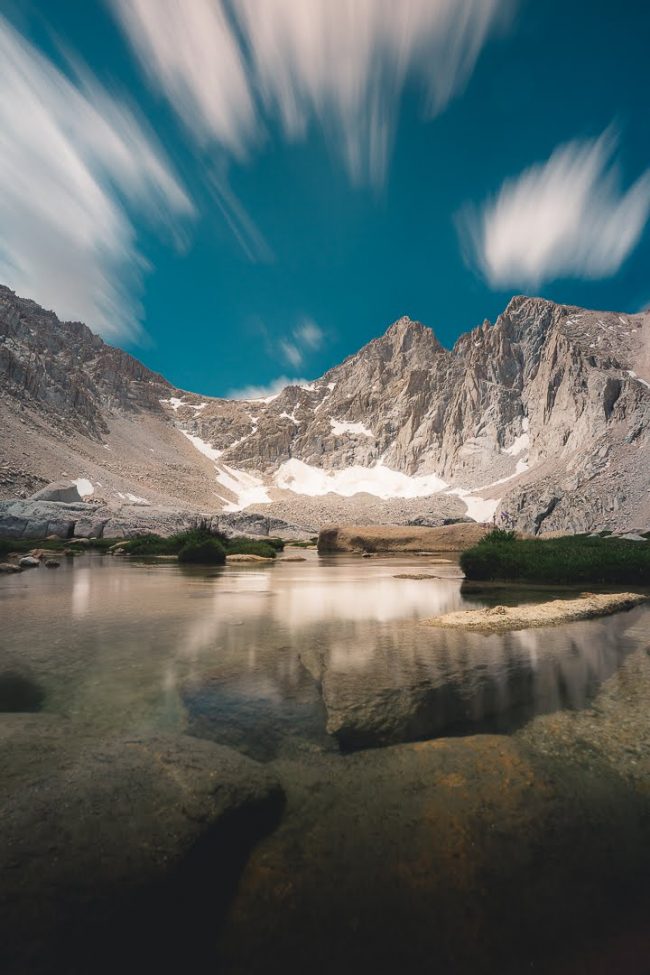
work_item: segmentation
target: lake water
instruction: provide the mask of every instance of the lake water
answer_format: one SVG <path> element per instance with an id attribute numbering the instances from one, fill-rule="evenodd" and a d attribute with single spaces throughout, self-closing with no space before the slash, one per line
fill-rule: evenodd
<path id="1" fill-rule="evenodd" d="M 157 730 L 180 732 L 226 744 L 277 768 L 289 799 L 283 825 L 252 855 L 222 941 L 227 971 L 265 971 L 269 951 L 278 956 L 278 969 L 360 971 L 385 956 L 415 971 L 432 950 L 430 912 L 438 912 L 441 971 L 511 971 L 495 947 L 494 962 L 478 950 L 485 928 L 460 921 L 469 905 L 498 934 L 510 899 L 516 902 L 525 869 L 510 842 L 522 843 L 521 822 L 534 808 L 547 826 L 549 790 L 557 792 L 564 818 L 534 840 L 531 865 L 551 835 L 551 856 L 571 861 L 573 810 L 602 804 L 604 823 L 586 825 L 595 844 L 582 854 L 593 864 L 604 830 L 629 830 L 627 815 L 636 802 L 600 760 L 561 745 L 566 722 L 591 719 L 600 690 L 648 645 L 650 611 L 645 608 L 599 620 L 490 636 L 427 628 L 420 621 L 445 612 L 489 603 L 554 597 L 557 593 L 484 590 L 465 594 L 456 564 L 445 559 L 322 557 L 307 549 L 303 562 L 230 565 L 222 569 L 185 569 L 172 562 L 139 563 L 91 554 L 66 560 L 55 572 L 44 568 L 0 578 L 0 702 L 4 710 L 41 710 L 72 719 L 85 734 L 101 736 Z M 418 831 L 434 816 L 437 836 L 449 832 L 443 849 Z M 491 879 L 501 885 L 489 910 L 485 903 Z M 484 830 L 498 818 L 499 846 Z M 626 889 L 627 866 L 610 890 Z M 383 898 L 365 894 L 374 877 Z M 607 804 L 620 786 L 620 801 L 614 813 Z M 320 914 L 333 927 L 329 934 L 313 919 Z M 572 893 L 591 905 L 580 886 Z M 598 867 L 591 887 L 600 890 Z M 419 573 L 431 578 L 396 578 Z M 535 830 L 527 823 L 526 844 Z M 565 884 L 561 869 L 553 882 Z"/>
<path id="2" fill-rule="evenodd" d="M 627 654 L 644 641 L 637 621 L 649 618 L 647 610 L 566 626 L 487 636 L 426 628 L 420 621 L 445 612 L 503 600 L 504 592 L 463 595 L 457 566 L 451 562 L 423 558 L 362 560 L 345 556 L 322 558 L 308 549 L 304 562 L 232 565 L 222 569 L 183 569 L 170 562 L 139 564 L 93 555 L 67 559 L 58 571 L 37 570 L 1 579 L 0 600 L 4 637 L 0 658 L 0 672 L 28 671 L 37 686 L 38 707 L 78 720 L 99 733 L 159 729 L 184 731 L 239 748 L 263 761 L 304 749 L 352 749 L 486 729 L 506 730 L 535 713 L 584 706 Z M 555 592 L 511 592 L 511 600 L 553 598 Z M 395 578 L 408 574 L 432 576 L 425 579 Z"/>

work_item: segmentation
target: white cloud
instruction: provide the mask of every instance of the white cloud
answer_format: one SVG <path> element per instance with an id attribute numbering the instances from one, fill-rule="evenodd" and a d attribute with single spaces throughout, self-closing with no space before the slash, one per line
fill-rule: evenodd
<path id="1" fill-rule="evenodd" d="M 296 378 L 292 379 L 285 376 L 280 376 L 266 385 L 251 385 L 243 388 L 230 390 L 227 394 L 227 398 L 242 400 L 265 399 L 278 395 L 282 390 L 291 385 L 300 386 L 308 386 L 312 384 L 309 380 L 302 378 Z"/>
<path id="2" fill-rule="evenodd" d="M 280 339 L 279 346 L 283 356 L 290 364 L 296 367 L 300 366 L 303 361 L 303 354 L 296 344 L 286 339 Z"/>
<path id="3" fill-rule="evenodd" d="M 255 109 L 242 54 L 221 0 L 132 0 L 112 0 L 113 8 L 146 73 L 155 84 L 159 85 L 186 125 L 201 143 L 215 139 L 237 155 L 243 155 L 256 126 Z"/>
<path id="4" fill-rule="evenodd" d="M 480 213 L 468 207 L 460 217 L 461 233 L 465 234 L 472 256 L 492 286 L 537 288 L 542 282 L 562 277 L 601 278 L 616 273 L 639 240 L 650 213 L 650 170 L 646 171 L 627 191 L 622 191 L 613 159 L 617 141 L 608 130 L 597 140 L 571 142 L 557 148 L 546 162 L 531 167 L 516 178 L 505 181 L 496 198 L 487 202 Z"/>
<path id="5" fill-rule="evenodd" d="M 386 174 L 402 92 L 409 77 L 416 77 L 425 93 L 429 113 L 438 113 L 467 82 L 487 37 L 505 20 L 513 0 L 258 0 L 145 0 L 112 0 L 112 7 L 147 73 L 171 101 L 182 120 L 203 144 L 211 139 L 240 157 L 265 136 L 265 120 L 278 118 L 288 139 L 303 138 L 313 118 L 321 126 L 334 151 L 340 155 L 353 182 L 381 184 Z"/>
<path id="6" fill-rule="evenodd" d="M 315 322 L 310 319 L 304 319 L 294 332 L 294 335 L 298 343 L 310 349 L 315 350 L 319 349 L 323 343 L 325 336 L 323 331 Z"/>
<path id="7" fill-rule="evenodd" d="M 153 138 L 126 107 L 113 99 L 89 77 L 81 75 L 74 84 L 24 40 L 1 16 L 0 21 L 0 281 L 53 309 L 63 318 L 83 320 L 108 337 L 133 337 L 139 332 L 138 309 L 134 294 L 146 264 L 136 247 L 135 233 L 124 204 L 133 205 L 155 219 L 170 220 L 173 214 L 190 215 L 194 207 L 169 169 Z"/>

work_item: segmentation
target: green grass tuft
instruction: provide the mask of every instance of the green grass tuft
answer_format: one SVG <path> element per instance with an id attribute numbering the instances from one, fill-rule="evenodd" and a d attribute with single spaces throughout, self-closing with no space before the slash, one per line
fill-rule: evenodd
<path id="1" fill-rule="evenodd" d="M 178 553 L 178 559 L 179 563 L 189 564 L 212 565 L 224 565 L 226 553 L 223 546 L 219 540 L 213 537 L 208 537 L 198 541 L 192 541 L 188 542 L 182 547 Z"/>
<path id="2" fill-rule="evenodd" d="M 226 540 L 225 546 L 227 555 L 242 554 L 247 554 L 256 555 L 264 558 L 275 559 L 278 550 L 265 540 L 263 541 L 241 537 Z"/>
<path id="3" fill-rule="evenodd" d="M 487 581 L 519 581 L 562 584 L 585 583 L 650 585 L 650 543 L 606 537 L 581 535 L 549 539 L 516 539 L 513 534 L 497 530 L 485 536 L 480 543 L 461 554 L 460 565 L 468 579 Z"/>

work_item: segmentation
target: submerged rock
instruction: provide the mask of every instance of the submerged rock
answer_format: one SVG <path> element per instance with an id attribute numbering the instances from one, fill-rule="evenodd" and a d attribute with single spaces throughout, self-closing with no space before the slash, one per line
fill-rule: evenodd
<path id="1" fill-rule="evenodd" d="M 201 954 L 229 897 L 251 844 L 275 823 L 283 805 L 283 792 L 275 779 L 265 768 L 228 748 L 182 736 L 153 735 L 100 741 L 75 736 L 72 725 L 43 716 L 0 716 L 0 777 L 2 781 L 0 855 L 0 923 L 4 932 L 0 953 L 3 972 L 48 971 L 110 971 L 128 955 L 132 970 L 152 970 L 151 966 Z"/>
<path id="2" fill-rule="evenodd" d="M 21 566 L 13 563 L 2 562 L 0 565 L 0 573 L 4 573 L 8 574 L 21 572 L 22 570 Z"/>
<path id="3" fill-rule="evenodd" d="M 45 696 L 44 690 L 34 678 L 30 670 L 22 665 L 18 664 L 0 671 L 0 712 L 10 713 L 21 712 L 35 712 L 41 709 Z"/>
<path id="4" fill-rule="evenodd" d="M 639 646 L 634 627 L 647 621 L 647 610 L 641 608 L 599 620 L 576 622 L 562 629 L 484 633 L 445 628 L 433 631 L 416 623 L 409 629 L 384 630 L 363 655 L 304 650 L 299 657 L 320 688 L 327 713 L 326 729 L 346 752 L 453 734 L 466 734 L 481 731 L 511 731 L 536 714 L 551 712 L 563 707 L 584 708 L 602 682 L 613 674 L 627 654 Z M 508 617 L 493 611 L 484 611 L 488 620 L 500 621 Z M 510 607 L 494 607 L 507 615 Z"/>

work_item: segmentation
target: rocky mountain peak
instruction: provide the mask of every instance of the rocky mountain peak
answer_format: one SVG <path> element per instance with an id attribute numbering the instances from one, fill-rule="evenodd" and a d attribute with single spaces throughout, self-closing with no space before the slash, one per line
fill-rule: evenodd
<path id="1" fill-rule="evenodd" d="M 650 507 L 646 454 L 650 425 L 650 316 L 586 310 L 524 295 L 515 296 L 493 325 L 485 321 L 446 350 L 428 327 L 403 315 L 380 336 L 315 381 L 288 387 L 274 397 L 250 401 L 215 399 L 175 389 L 126 353 L 110 347 L 83 326 L 59 322 L 56 316 L 0 287 L 0 430 L 0 455 L 5 454 L 5 475 L 0 463 L 0 484 L 37 485 L 69 475 L 87 479 L 107 496 L 149 505 L 153 498 L 191 496 L 199 503 L 232 512 L 262 504 L 293 520 L 295 510 L 320 511 L 315 523 L 350 505 L 386 504 L 383 519 L 422 514 L 427 505 L 446 515 L 490 518 L 499 505 L 518 526 L 527 530 L 645 525 Z M 25 450 L 29 437 L 39 449 Z"/>

